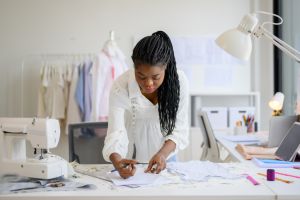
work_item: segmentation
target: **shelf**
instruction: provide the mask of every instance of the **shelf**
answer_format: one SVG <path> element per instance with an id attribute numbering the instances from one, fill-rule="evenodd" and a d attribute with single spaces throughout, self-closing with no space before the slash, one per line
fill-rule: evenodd
<path id="1" fill-rule="evenodd" d="M 221 106 L 226 107 L 239 107 L 248 106 L 255 107 L 255 118 L 258 124 L 258 129 L 259 131 L 260 121 L 260 93 L 255 91 L 253 92 L 222 92 L 218 93 L 214 92 L 202 92 L 204 93 L 197 92 L 193 93 L 192 91 L 190 94 L 191 99 L 190 114 L 191 126 L 198 126 L 197 118 L 197 114 L 198 110 L 202 107 L 217 107 Z"/>
<path id="2" fill-rule="evenodd" d="M 246 92 L 242 93 L 244 92 L 238 93 L 240 92 L 236 93 L 230 93 L 226 92 L 222 93 L 214 93 L 216 92 L 212 93 L 206 92 L 202 93 L 196 92 L 190 92 L 190 96 L 252 96 L 259 95 L 259 92 Z"/>

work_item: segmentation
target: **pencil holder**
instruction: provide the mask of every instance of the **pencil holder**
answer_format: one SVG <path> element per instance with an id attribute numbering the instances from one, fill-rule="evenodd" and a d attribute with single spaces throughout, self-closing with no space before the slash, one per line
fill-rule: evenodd
<path id="1" fill-rule="evenodd" d="M 253 123 L 251 123 L 247 125 L 247 133 L 253 133 L 254 132 L 254 128 Z"/>

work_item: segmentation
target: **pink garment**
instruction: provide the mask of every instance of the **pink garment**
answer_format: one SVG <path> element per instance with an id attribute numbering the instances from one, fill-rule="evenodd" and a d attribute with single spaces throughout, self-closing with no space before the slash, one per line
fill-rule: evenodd
<path id="1" fill-rule="evenodd" d="M 110 89 L 115 79 L 125 72 L 128 68 L 127 64 L 126 64 L 124 55 L 112 40 L 106 43 L 103 49 L 97 57 L 95 64 L 93 67 L 93 101 L 94 99 L 93 106 L 93 112 L 92 116 L 94 121 L 108 121 L 109 103 L 109 95 Z"/>

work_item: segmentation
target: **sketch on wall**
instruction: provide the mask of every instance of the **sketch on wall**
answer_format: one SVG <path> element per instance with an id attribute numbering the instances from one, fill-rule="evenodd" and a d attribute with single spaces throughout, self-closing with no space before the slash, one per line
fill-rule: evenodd
<path id="1" fill-rule="evenodd" d="M 191 93 L 212 92 L 250 92 L 250 63 L 236 59 L 218 47 L 215 43 L 215 37 L 203 37 L 173 37 L 171 38 L 173 45 L 178 68 L 183 70 L 186 74 L 190 82 L 190 87 Z"/>

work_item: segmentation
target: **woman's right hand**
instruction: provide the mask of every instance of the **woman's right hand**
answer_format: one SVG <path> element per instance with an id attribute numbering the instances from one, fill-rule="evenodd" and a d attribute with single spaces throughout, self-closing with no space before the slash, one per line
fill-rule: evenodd
<path id="1" fill-rule="evenodd" d="M 122 157 L 117 153 L 113 153 L 110 155 L 110 159 L 115 168 L 119 173 L 121 177 L 125 179 L 134 175 L 136 171 L 135 163 L 136 165 L 137 163 L 137 161 L 128 159 L 122 159 Z"/>
<path id="2" fill-rule="evenodd" d="M 114 165 L 116 169 L 119 173 L 122 178 L 126 179 L 134 175 L 136 171 L 135 163 L 136 165 L 137 161 L 133 160 L 125 159 L 122 159 L 118 161 Z"/>

